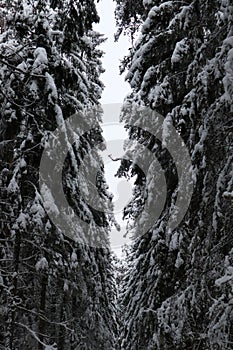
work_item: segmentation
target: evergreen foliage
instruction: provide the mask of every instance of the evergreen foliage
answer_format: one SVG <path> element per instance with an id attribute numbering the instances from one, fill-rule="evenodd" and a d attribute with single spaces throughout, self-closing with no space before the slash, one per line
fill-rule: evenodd
<path id="1" fill-rule="evenodd" d="M 183 138 L 191 156 L 193 167 L 194 192 L 190 206 L 181 224 L 170 235 L 166 230 L 166 224 L 176 200 L 179 180 L 174 171 L 174 164 L 161 144 L 149 133 L 135 127 L 129 127 L 129 138 L 143 144 L 153 152 L 163 166 L 167 181 L 168 196 L 164 210 L 156 224 L 142 237 L 134 239 L 129 260 L 130 267 L 125 280 L 121 299 L 124 312 L 122 323 L 120 348 L 125 350 L 154 349 L 211 349 L 231 349 L 233 342 L 233 310 L 232 306 L 233 284 L 233 233 L 232 229 L 233 217 L 232 205 L 233 193 L 232 143 L 233 99 L 233 5 L 229 0 L 213 1 L 192 0 L 184 1 L 172 1 L 144 0 L 135 5 L 134 10 L 142 20 L 140 35 L 129 56 L 122 61 L 122 69 L 128 70 L 126 79 L 131 85 L 132 93 L 126 98 L 122 113 L 122 120 L 128 125 L 133 118 L 138 106 L 148 106 L 164 116 L 164 129 L 169 129 L 169 123 L 173 124 Z M 146 190 L 146 182 L 143 172 L 132 162 L 123 161 L 118 172 L 118 176 L 137 175 L 132 202 L 125 209 L 125 216 L 132 220 L 138 216 L 143 206 Z M 120 32 L 129 30 L 129 25 L 136 17 L 127 6 L 128 1 L 121 1 L 124 5 L 121 9 L 117 7 L 117 16 Z"/>
<path id="2" fill-rule="evenodd" d="M 101 35 L 92 30 L 93 23 L 99 21 L 94 1 L 73 0 L 55 1 L 6 0 L 1 2 L 0 16 L 3 24 L 0 39 L 0 151 L 1 155 L 0 170 L 0 257 L 1 264 L 0 275 L 0 312 L 1 316 L 0 335 L 0 348 L 8 350 L 27 349 L 65 350 L 78 349 L 113 349 L 115 340 L 114 291 L 111 257 L 108 247 L 109 218 L 105 214 L 98 212 L 86 205 L 77 181 L 78 170 L 83 158 L 91 149 L 102 141 L 100 126 L 84 135 L 79 143 L 73 145 L 72 150 L 67 156 L 63 173 L 63 185 L 68 199 L 78 216 L 87 222 L 94 222 L 103 227 L 103 237 L 106 248 L 93 248 L 70 239 L 51 222 L 44 208 L 39 190 L 39 168 L 41 156 L 48 136 L 66 119 L 75 113 L 85 117 L 87 109 L 94 108 L 99 109 L 99 100 L 103 87 L 99 77 L 103 70 L 101 63 L 102 52 L 97 47 L 103 40 Z M 101 164 L 97 187 L 102 197 L 109 201 L 101 160 L 96 152 L 92 162 Z"/>

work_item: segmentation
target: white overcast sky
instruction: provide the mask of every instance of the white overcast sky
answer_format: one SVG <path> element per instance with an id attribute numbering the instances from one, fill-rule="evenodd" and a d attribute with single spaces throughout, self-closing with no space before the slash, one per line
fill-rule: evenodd
<path id="1" fill-rule="evenodd" d="M 127 53 L 130 46 L 129 40 L 126 36 L 122 36 L 117 43 L 114 40 L 114 35 L 117 30 L 114 17 L 115 3 L 111 0 L 101 0 L 97 5 L 98 12 L 100 19 L 100 23 L 94 26 L 95 30 L 103 34 L 108 39 L 100 47 L 105 53 L 102 60 L 105 71 L 101 78 L 105 86 L 101 101 L 104 111 L 102 128 L 107 147 L 104 158 L 106 180 L 109 186 L 109 190 L 114 196 L 113 202 L 115 207 L 115 217 L 121 228 L 120 233 L 113 228 L 110 235 L 111 246 L 118 257 L 121 257 L 121 246 L 129 241 L 123 237 L 126 230 L 126 223 L 122 221 L 122 215 L 123 209 L 131 197 L 132 189 L 132 185 L 125 180 L 114 177 L 120 164 L 120 161 L 116 162 L 111 161 L 107 156 L 110 152 L 114 158 L 122 157 L 124 153 L 122 141 L 127 138 L 127 134 L 123 126 L 118 123 L 122 103 L 127 94 L 130 90 L 129 84 L 124 79 L 124 75 L 119 75 L 119 68 L 120 62 Z"/>
<path id="2" fill-rule="evenodd" d="M 106 36 L 109 39 L 99 47 L 105 52 L 103 59 L 103 64 L 105 71 L 101 78 L 105 85 L 105 89 L 102 96 L 101 104 L 116 103 L 122 103 L 124 98 L 130 90 L 128 83 L 124 81 L 124 76 L 119 74 L 119 69 L 120 61 L 128 52 L 130 45 L 129 39 L 125 36 L 122 35 L 118 42 L 114 42 L 114 35 L 117 31 L 114 17 L 115 3 L 111 0 L 101 0 L 97 4 L 97 8 L 100 18 L 100 23 L 93 28 Z"/>

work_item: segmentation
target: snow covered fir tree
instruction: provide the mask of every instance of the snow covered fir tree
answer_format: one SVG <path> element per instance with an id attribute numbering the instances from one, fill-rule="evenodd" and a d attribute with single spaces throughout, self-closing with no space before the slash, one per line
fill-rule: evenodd
<path id="1" fill-rule="evenodd" d="M 84 177 L 80 187 L 79 177 L 89 172 L 85 156 L 96 172 L 92 202 L 101 199 L 106 209 L 112 208 L 112 198 L 105 180 L 104 167 L 99 151 L 103 146 L 100 99 L 104 87 L 101 81 L 102 65 L 102 52 L 98 47 L 105 39 L 92 28 L 99 20 L 94 0 L 2 0 L 0 8 L 1 33 L 0 38 L 0 333 L 0 350 L 144 350 L 233 349 L 233 152 L 233 6 L 230 0 L 115 0 L 117 29 L 116 38 L 126 33 L 131 39 L 132 47 L 121 63 L 121 72 L 126 71 L 131 90 L 124 102 L 121 118 L 128 130 L 129 138 L 125 145 L 126 153 L 133 156 L 132 160 L 123 159 L 116 175 L 136 178 L 132 198 L 123 212 L 130 225 L 137 221 L 144 209 L 147 198 L 157 203 L 151 194 L 147 176 L 137 163 L 141 149 L 148 149 L 159 162 L 166 181 L 166 198 L 159 218 L 154 211 L 154 222 L 144 233 L 138 226 L 131 245 L 125 249 L 126 262 L 114 261 L 110 250 L 109 235 L 114 219 L 109 211 L 99 210 L 86 201 Z M 56 208 L 56 200 L 41 188 L 41 159 L 49 139 L 59 126 L 69 149 L 62 170 L 62 185 L 68 203 L 77 217 L 92 228 L 98 227 L 100 246 L 92 245 L 80 227 L 75 228 L 75 237 L 71 237 L 51 220 L 50 210 L 63 217 L 66 208 Z M 175 160 L 167 147 L 173 128 L 177 131 L 189 153 L 192 165 L 193 191 L 190 204 L 182 220 L 174 230 L 167 230 L 171 218 L 177 215 L 176 208 L 182 178 Z M 139 112 L 143 110 L 157 112 L 162 116 L 161 140 L 149 131 L 133 124 Z M 76 116 L 79 124 L 89 126 L 95 118 L 95 127 L 81 135 L 73 144 L 69 144 L 69 124 L 65 123 L 72 116 Z M 60 171 L 50 163 L 47 172 Z"/>
<path id="2" fill-rule="evenodd" d="M 79 142 L 75 143 L 66 158 L 63 171 L 63 184 L 67 198 L 78 216 L 87 222 L 94 222 L 102 227 L 103 239 L 106 243 L 104 248 L 97 248 L 75 242 L 51 222 L 45 210 L 39 189 L 39 165 L 44 146 L 48 136 L 71 115 L 77 112 L 85 117 L 85 109 L 98 107 L 103 85 L 98 77 L 103 71 L 101 60 L 102 53 L 97 47 L 104 39 L 91 28 L 99 20 L 94 1 L 72 0 L 59 1 L 1 0 L 0 15 L 1 22 L 0 49 L 0 151 L 1 155 L 0 170 L 0 259 L 1 263 L 0 276 L 0 348 L 5 350 L 28 349 L 64 350 L 87 349 L 113 349 L 115 340 L 115 295 L 110 252 L 108 246 L 109 219 L 107 215 L 96 211 L 86 204 L 82 197 L 77 179 L 77 172 L 85 154 L 102 141 L 100 126 L 83 135 Z M 92 161 L 100 164 L 97 188 L 102 197 L 108 202 L 109 198 L 100 159 L 96 152 L 96 158 Z"/>
<path id="3" fill-rule="evenodd" d="M 116 17 L 118 25 L 117 38 L 122 32 L 130 36 L 133 44 L 128 55 L 122 60 L 121 71 L 127 70 L 126 78 L 131 87 L 131 92 L 125 101 L 122 113 L 122 120 L 128 129 L 130 140 L 135 141 L 135 158 L 131 162 L 123 160 L 118 171 L 118 176 L 136 176 L 133 199 L 125 209 L 125 217 L 132 221 L 138 217 L 148 196 L 146 179 L 143 172 L 137 164 L 137 148 L 139 144 L 147 147 L 160 162 L 165 174 L 167 186 L 167 196 L 164 208 L 159 218 L 147 233 L 140 237 L 135 237 L 128 260 L 128 270 L 125 274 L 120 301 L 121 312 L 120 349 L 128 350 L 205 349 L 233 349 L 233 212 L 232 208 L 233 192 L 233 132 L 233 3 L 229 0 L 189 0 L 181 1 L 143 0 L 116 0 Z M 169 217 L 173 212 L 178 194 L 179 179 L 174 162 L 166 149 L 166 143 L 161 142 L 149 132 L 135 126 L 129 127 L 140 107 L 149 107 L 164 117 L 163 128 L 165 136 L 169 138 L 169 131 L 173 125 L 183 139 L 190 154 L 193 167 L 194 190 L 189 208 L 179 226 L 172 232 L 165 230 Z"/>

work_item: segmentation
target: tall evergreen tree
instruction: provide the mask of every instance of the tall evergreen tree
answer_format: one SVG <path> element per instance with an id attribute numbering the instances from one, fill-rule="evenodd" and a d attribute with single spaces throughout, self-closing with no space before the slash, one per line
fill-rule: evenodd
<path id="1" fill-rule="evenodd" d="M 149 231 L 140 238 L 135 239 L 131 249 L 130 266 L 124 285 L 121 306 L 125 311 L 122 322 L 121 339 L 120 347 L 125 350 L 154 349 L 231 349 L 233 341 L 233 311 L 232 304 L 233 282 L 233 222 L 232 209 L 233 171 L 232 164 L 233 41 L 233 8 L 230 1 L 204 1 L 200 0 L 174 1 L 146 0 L 137 2 L 132 13 L 127 0 L 117 0 L 117 19 L 120 27 L 119 31 L 129 30 L 129 26 L 136 18 L 141 29 L 141 33 L 129 56 L 122 61 L 122 69 L 128 69 L 127 79 L 133 91 L 127 98 L 122 114 L 122 120 L 129 124 L 134 117 L 135 106 L 148 106 L 164 116 L 164 128 L 169 128 L 169 123 L 173 124 L 182 137 L 190 153 L 194 169 L 194 191 L 189 209 L 180 225 L 170 234 L 166 229 L 167 219 L 172 212 L 177 195 L 179 179 L 173 170 L 175 166 L 163 146 L 153 135 L 136 127 L 129 127 L 129 137 L 146 146 L 153 152 L 163 166 L 167 182 L 167 191 L 168 195 L 165 207 L 159 219 Z M 137 175 L 133 200 L 125 210 L 125 216 L 135 220 L 142 209 L 146 192 L 146 182 L 144 174 L 134 163 L 130 163 L 124 160 L 118 172 L 119 177 L 129 173 L 133 176 Z"/>
<path id="2" fill-rule="evenodd" d="M 1 315 L 0 336 L 0 347 L 7 350 L 26 349 L 68 350 L 75 349 L 113 349 L 115 336 L 114 299 L 113 277 L 108 242 L 109 218 L 104 214 L 93 209 L 85 203 L 77 180 L 79 168 L 85 155 L 102 140 L 101 131 L 99 127 L 83 135 L 80 141 L 74 144 L 65 161 L 63 175 L 63 184 L 68 201 L 78 216 L 89 223 L 93 222 L 103 227 L 102 231 L 105 248 L 96 248 L 71 240 L 59 228 L 54 226 L 46 213 L 39 189 L 39 168 L 41 157 L 47 137 L 66 119 L 75 113 L 84 113 L 85 109 L 97 107 L 103 86 L 99 78 L 102 68 L 100 59 L 102 54 L 97 47 L 103 40 L 100 35 L 92 30 L 93 23 L 98 21 L 94 1 L 71 0 L 55 1 L 6 0 L 1 2 L 0 16 L 2 23 L 2 32 L 0 38 L 0 150 L 1 154 L 0 171 L 0 256 L 1 263 L 0 276 L 0 311 Z M 102 197 L 109 201 L 102 167 L 101 165 L 96 186 Z M 101 160 L 95 151 L 95 160 L 92 154 L 93 163 L 101 164 Z M 80 231 L 77 226 L 77 238 Z"/>

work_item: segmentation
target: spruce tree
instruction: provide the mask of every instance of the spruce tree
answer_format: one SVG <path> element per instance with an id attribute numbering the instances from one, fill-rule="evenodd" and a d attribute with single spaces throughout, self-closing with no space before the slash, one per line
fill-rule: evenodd
<path id="1" fill-rule="evenodd" d="M 128 125 L 133 118 L 138 106 L 147 106 L 164 116 L 164 129 L 171 122 L 183 139 L 189 151 L 193 166 L 194 191 L 190 205 L 184 219 L 172 233 L 168 233 L 166 226 L 176 200 L 179 180 L 174 163 L 163 145 L 150 133 L 136 127 L 129 127 L 129 138 L 143 144 L 157 157 L 163 167 L 167 182 L 167 200 L 160 217 L 149 231 L 141 237 L 135 238 L 131 248 L 128 273 L 124 283 L 124 289 L 121 299 L 121 308 L 125 311 L 122 322 L 120 347 L 125 350 L 148 349 L 228 349 L 232 347 L 233 321 L 232 296 L 233 288 L 232 183 L 232 152 L 233 50 L 233 31 L 232 27 L 233 9 L 230 1 L 205 1 L 199 0 L 177 1 L 141 0 L 134 10 L 138 15 L 133 14 L 127 7 L 128 1 L 115 1 L 119 4 L 123 4 L 123 10 L 117 9 L 117 18 L 121 31 L 129 30 L 129 24 L 136 18 L 141 29 L 139 38 L 132 49 L 130 55 L 123 60 L 122 69 L 128 69 L 127 77 L 133 92 L 127 97 L 122 113 L 122 120 Z M 137 176 L 133 199 L 125 210 L 125 216 L 135 221 L 143 207 L 146 190 L 146 180 L 142 170 L 135 165 L 137 157 L 130 162 L 123 160 L 118 172 L 118 176 Z"/>
<path id="2" fill-rule="evenodd" d="M 109 220 L 108 216 L 86 205 L 77 180 L 80 165 L 84 156 L 102 141 L 101 130 L 98 126 L 81 138 L 80 142 L 74 144 L 65 161 L 63 175 L 63 186 L 68 200 L 77 215 L 85 221 L 101 225 L 105 244 L 103 248 L 92 247 L 73 240 L 52 223 L 46 212 L 39 188 L 39 166 L 45 143 L 50 134 L 71 115 L 77 113 L 84 116 L 86 109 L 98 108 L 100 95 L 103 87 L 99 77 L 103 69 L 100 61 L 102 53 L 97 47 L 103 40 L 100 35 L 92 30 L 92 24 L 98 20 L 94 1 L 46 1 L 46 0 L 1 1 L 0 17 L 3 24 L 0 39 L 0 97 L 1 101 L 0 118 L 0 150 L 1 154 L 0 173 L 0 257 L 1 261 L 0 280 L 1 309 L 0 347 L 7 350 L 26 349 L 68 350 L 75 349 L 114 349 L 115 332 L 113 276 L 108 242 Z M 93 163 L 100 164 L 97 188 L 102 197 L 109 201 L 100 156 L 95 152 L 95 158 L 91 152 Z M 80 231 L 77 226 L 77 238 Z"/>

